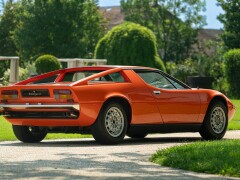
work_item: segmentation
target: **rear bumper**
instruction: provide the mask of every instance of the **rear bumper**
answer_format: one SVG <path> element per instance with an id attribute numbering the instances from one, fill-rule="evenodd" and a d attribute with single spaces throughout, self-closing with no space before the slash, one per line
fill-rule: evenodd
<path id="1" fill-rule="evenodd" d="M 41 104 L 43 103 L 33 104 L 26 103 L 24 104 L 0 104 L 0 108 L 2 112 L 3 116 L 9 119 L 76 119 L 79 117 L 80 109 L 80 105 L 78 104 Z"/>
<path id="2" fill-rule="evenodd" d="M 24 104 L 0 104 L 0 112 L 4 111 L 6 109 L 10 109 L 14 110 L 13 109 L 24 110 L 28 110 L 45 109 L 72 109 L 78 111 L 80 110 L 80 105 L 78 104 L 40 104 L 42 103 L 35 104 L 31 104 L 28 103 Z"/>

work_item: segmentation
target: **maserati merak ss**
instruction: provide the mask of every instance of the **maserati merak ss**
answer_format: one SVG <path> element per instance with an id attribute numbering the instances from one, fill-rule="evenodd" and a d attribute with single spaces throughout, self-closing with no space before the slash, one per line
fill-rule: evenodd
<path id="1" fill-rule="evenodd" d="M 207 89 L 194 89 L 171 76 L 157 69 L 145 67 L 129 66 L 87 66 L 82 67 L 63 69 L 36 76 L 9 86 L 0 88 L 0 109 L 4 118 L 12 124 L 13 131 L 18 140 L 29 143 L 34 143 L 42 141 L 48 133 L 69 133 L 92 134 L 95 140 L 101 144 L 115 144 L 121 142 L 126 135 L 132 138 L 144 138 L 147 134 L 152 133 L 189 132 L 199 132 L 203 139 L 210 140 L 221 139 L 225 134 L 229 120 L 234 116 L 235 108 L 231 101 L 224 95 L 218 91 Z"/>

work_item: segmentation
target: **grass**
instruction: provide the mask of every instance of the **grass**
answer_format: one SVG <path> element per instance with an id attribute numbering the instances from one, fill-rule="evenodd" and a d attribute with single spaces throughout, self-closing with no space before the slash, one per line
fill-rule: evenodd
<path id="1" fill-rule="evenodd" d="M 228 130 L 240 130 L 240 100 L 232 100 L 232 101 L 236 108 L 236 110 L 235 114 L 233 118 L 229 123 L 228 128 Z"/>
<path id="2" fill-rule="evenodd" d="M 12 125 L 1 116 L 0 117 L 0 141 L 3 141 L 16 140 L 16 139 L 12 131 Z"/>
<path id="3" fill-rule="evenodd" d="M 221 141 L 203 142 L 198 142 L 190 144 L 179 146 L 157 151 L 149 160 L 153 162 L 165 166 L 192 171 L 206 173 L 224 175 L 229 176 L 240 177 L 240 155 L 239 157 L 240 151 L 240 140 L 225 140 Z"/>
<path id="4" fill-rule="evenodd" d="M 0 141 L 8 141 L 17 140 L 12 130 L 12 125 L 1 116 L 0 117 Z M 49 133 L 45 139 L 61 139 L 80 138 L 84 138 L 93 137 L 90 135 L 72 134 L 55 133 L 54 133 L 51 133 L 50 135 Z"/>

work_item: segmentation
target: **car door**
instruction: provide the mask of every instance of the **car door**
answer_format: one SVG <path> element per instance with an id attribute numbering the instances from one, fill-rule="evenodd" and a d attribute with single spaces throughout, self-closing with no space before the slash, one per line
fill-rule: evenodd
<path id="1" fill-rule="evenodd" d="M 144 81 L 132 70 L 130 69 L 126 69 L 125 71 L 124 69 L 124 74 L 130 79 L 129 81 L 134 83 L 129 83 L 129 87 L 125 93 L 130 100 L 131 102 L 132 113 L 132 117 L 131 124 L 139 124 L 137 125 L 144 124 L 163 124 L 163 121 L 160 115 L 160 113 L 155 98 Z"/>
<path id="2" fill-rule="evenodd" d="M 199 94 L 195 91 L 182 84 L 169 76 L 166 76 L 162 73 L 158 71 L 136 71 L 137 74 L 147 83 L 150 90 L 155 98 L 161 115 L 164 123 L 198 123 L 198 118 L 200 111 L 200 101 Z"/>

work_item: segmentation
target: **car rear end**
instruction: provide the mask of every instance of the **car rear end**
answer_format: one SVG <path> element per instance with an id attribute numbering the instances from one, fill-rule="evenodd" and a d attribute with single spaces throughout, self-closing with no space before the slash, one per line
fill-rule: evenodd
<path id="1" fill-rule="evenodd" d="M 77 126 L 80 112 L 80 105 L 78 101 L 77 97 L 72 90 L 70 86 L 62 84 L 48 84 L 44 85 L 19 85 L 4 87 L 0 88 L 0 105 L 3 116 L 11 123 L 15 125 L 36 126 L 56 126 L 56 124 L 59 126 Z"/>

